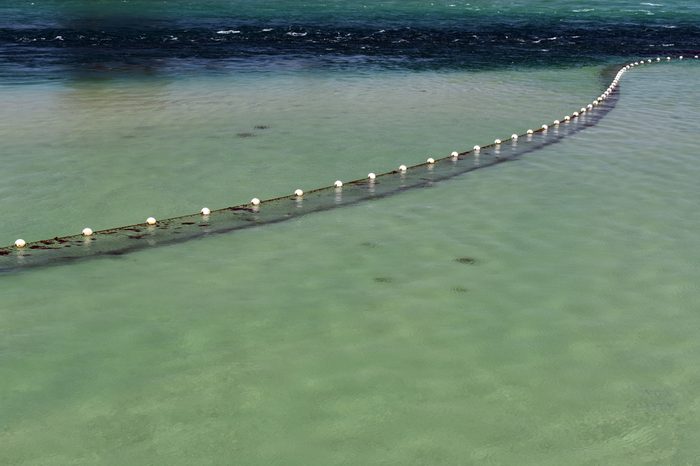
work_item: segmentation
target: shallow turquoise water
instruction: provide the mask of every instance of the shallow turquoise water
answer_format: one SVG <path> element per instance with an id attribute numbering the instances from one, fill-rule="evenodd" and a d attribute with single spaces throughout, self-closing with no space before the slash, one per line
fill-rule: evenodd
<path id="1" fill-rule="evenodd" d="M 160 218 L 197 211 L 205 204 L 214 209 L 247 201 L 254 196 L 264 198 L 330 184 L 337 179 L 349 180 L 364 177 L 369 171 L 384 172 L 400 165 L 422 162 L 430 154 L 443 156 L 498 137 L 505 138 L 575 109 L 600 91 L 599 67 L 585 69 L 528 71 L 517 73 L 400 73 L 364 74 L 291 72 L 281 76 L 225 77 L 171 81 L 60 84 L 12 89 L 5 98 L 12 113 L 5 126 L 6 163 L 13 174 L 3 183 L 5 202 L 25 206 L 21 209 L 8 209 L 0 230 L 0 236 L 25 235 L 27 240 L 72 233 L 87 221 L 95 229 L 138 222 L 153 214 Z"/>
<path id="2" fill-rule="evenodd" d="M 0 337 L 0 461 L 5 464 L 612 464 L 692 464 L 698 456 L 698 316 L 698 164 L 694 134 L 698 126 L 697 63 L 645 67 L 624 77 L 621 101 L 599 126 L 519 160 L 395 197 L 305 217 L 291 222 L 129 255 L 7 275 L 1 278 Z M 14 120 L 2 119 L 6 166 L 3 177 L 1 236 L 12 240 L 20 233 L 30 239 L 76 231 L 89 221 L 95 228 L 139 220 L 154 211 L 163 216 L 260 197 L 384 169 L 503 135 L 570 112 L 600 91 L 596 67 L 570 70 L 478 73 L 417 73 L 377 76 L 335 74 L 307 76 L 302 72 L 256 82 L 227 78 L 171 82 L 117 82 L 33 87 L 9 93 Z M 253 137 L 235 137 L 258 123 L 271 126 Z M 45 130 L 25 133 L 29 121 Z"/>
<path id="3" fill-rule="evenodd" d="M 700 463 L 698 304 L 700 297 L 697 137 L 700 63 L 687 61 L 641 67 L 623 77 L 619 104 L 596 126 L 517 160 L 402 194 L 257 228 L 119 256 L 0 274 L 0 465 L 124 464 L 547 464 L 684 465 Z M 74 234 L 86 226 L 99 229 L 195 212 L 205 205 L 213 209 L 366 176 L 493 141 L 569 114 L 601 93 L 603 67 L 633 57 L 698 53 L 700 7 L 693 1 L 643 2 L 503 1 L 237 1 L 99 2 L 37 0 L 0 6 L 0 244 Z"/>

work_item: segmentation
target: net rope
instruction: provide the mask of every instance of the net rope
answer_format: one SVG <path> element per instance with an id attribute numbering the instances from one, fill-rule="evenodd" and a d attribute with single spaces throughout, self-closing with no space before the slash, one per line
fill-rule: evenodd
<path id="1" fill-rule="evenodd" d="M 425 187 L 476 170 L 509 161 L 558 142 L 573 134 L 596 125 L 613 109 L 619 98 L 619 81 L 626 72 L 638 66 L 683 60 L 683 56 L 650 58 L 615 67 L 604 68 L 600 76 L 609 85 L 597 98 L 561 119 L 489 144 L 435 159 L 407 167 L 403 165 L 394 170 L 343 183 L 338 181 L 333 185 L 266 200 L 253 199 L 247 203 L 215 210 L 204 209 L 199 213 L 157 220 L 150 218 L 146 222 L 93 232 L 86 228 L 82 234 L 58 237 L 29 242 L 18 240 L 12 245 L 0 248 L 0 272 L 8 272 L 30 267 L 59 264 L 87 258 L 123 254 L 157 246 L 178 243 L 215 234 L 220 234 L 285 221 L 315 212 L 319 212 L 393 195 L 411 189 Z"/>

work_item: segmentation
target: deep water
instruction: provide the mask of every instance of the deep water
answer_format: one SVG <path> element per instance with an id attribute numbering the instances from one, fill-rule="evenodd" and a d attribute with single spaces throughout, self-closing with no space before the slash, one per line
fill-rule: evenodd
<path id="1" fill-rule="evenodd" d="M 100 76 L 109 71 L 125 74 L 163 72 L 172 75 L 213 72 L 282 71 L 291 66 L 322 69 L 371 70 L 393 68 L 419 70 L 442 69 L 472 70 L 535 66 L 564 66 L 599 63 L 613 57 L 666 53 L 690 53 L 698 50 L 700 9 L 694 1 L 661 4 L 630 2 L 587 2 L 585 9 L 577 2 L 411 2 L 381 1 L 361 3 L 340 1 L 282 2 L 235 1 L 193 2 L 179 0 L 167 2 L 67 2 L 39 1 L 23 7 L 0 6 L 0 80 L 62 79 L 74 73 Z"/>

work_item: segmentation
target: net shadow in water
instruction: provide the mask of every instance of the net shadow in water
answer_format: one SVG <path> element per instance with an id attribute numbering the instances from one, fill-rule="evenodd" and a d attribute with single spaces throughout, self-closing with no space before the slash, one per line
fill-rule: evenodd
<path id="1" fill-rule="evenodd" d="M 248 203 L 212 211 L 207 215 L 201 213 L 159 220 L 153 226 L 145 223 L 98 231 L 89 236 L 79 235 L 60 237 L 32 242 L 21 247 L 11 246 L 0 248 L 0 272 L 10 272 L 28 267 L 60 264 L 91 257 L 120 255 L 146 248 L 178 243 L 197 238 L 281 222 L 315 212 L 319 212 L 390 196 L 411 189 L 421 188 L 477 170 L 509 161 L 551 145 L 579 131 L 597 125 L 604 116 L 613 109 L 619 98 L 617 82 L 628 65 L 614 76 L 612 83 L 596 101 L 558 123 L 547 125 L 517 137 L 488 145 L 412 166 L 345 183 L 340 186 L 328 186 L 306 192 L 262 201 L 257 205 Z M 601 75 L 608 83 L 615 70 L 608 68 Z"/>

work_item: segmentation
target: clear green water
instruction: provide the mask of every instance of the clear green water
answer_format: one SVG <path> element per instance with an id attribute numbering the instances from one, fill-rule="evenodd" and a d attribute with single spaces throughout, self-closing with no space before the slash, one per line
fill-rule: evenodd
<path id="1" fill-rule="evenodd" d="M 682 63 L 643 68 L 624 77 L 620 103 L 600 125 L 519 160 L 395 197 L 304 217 L 290 222 L 123 256 L 0 276 L 0 464 L 694 464 L 700 459 L 698 305 L 700 298 L 697 130 L 698 64 Z M 277 77 L 249 75 L 48 84 L 0 89 L 3 169 L 0 173 L 0 238 L 28 240 L 140 221 L 148 215 L 167 216 L 223 206 L 359 176 L 508 135 L 571 112 L 600 92 L 597 67 L 486 72 L 306 73 L 302 68 Z"/>

